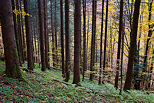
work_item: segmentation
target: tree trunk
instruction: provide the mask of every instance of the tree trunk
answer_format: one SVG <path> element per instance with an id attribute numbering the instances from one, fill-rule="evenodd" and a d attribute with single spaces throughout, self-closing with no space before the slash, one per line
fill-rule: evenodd
<path id="1" fill-rule="evenodd" d="M 152 35 L 152 32 L 154 31 L 150 30 L 154 27 L 153 26 L 149 24 L 148 38 L 147 40 L 145 54 L 143 55 L 145 55 L 143 64 L 143 68 L 142 72 L 147 72 L 147 61 L 148 55 L 149 45 L 150 39 Z M 152 6 L 153 0 L 150 2 L 149 9 L 149 17 L 148 18 L 149 22 L 150 22 L 152 14 L 151 15 L 152 10 Z M 147 80 L 146 76 L 143 77 Z"/>
<path id="2" fill-rule="evenodd" d="M 23 25 L 23 17 L 21 13 L 21 32 L 22 36 L 21 34 L 22 40 L 22 50 L 23 48 L 22 55 L 22 60 L 23 62 L 22 63 L 26 62 L 25 61 L 26 52 L 25 47 L 26 49 L 25 40 L 24 32 Z M 20 1 L 20 6 L 20 10 L 22 10 L 22 6 L 21 5 L 22 5 L 22 1 Z"/>
<path id="3" fill-rule="evenodd" d="M 102 43 L 103 39 L 102 41 L 103 37 L 102 39 L 103 35 L 103 26 L 104 12 L 104 0 L 102 0 L 102 17 L 101 30 L 101 34 L 100 38 L 101 36 L 100 47 L 100 67 L 99 76 L 99 80 L 98 84 L 101 84 L 101 80 L 102 72 Z"/>
<path id="4" fill-rule="evenodd" d="M 20 54 L 20 46 L 19 47 L 18 22 L 17 22 L 17 18 L 15 13 L 13 13 L 14 31 L 15 31 L 16 45 L 17 45 L 17 51 L 18 51 L 18 54 L 19 54 L 18 57 L 19 57 L 19 63 L 20 63 L 20 67 L 22 65 L 20 56 L 21 54 Z M 15 1 L 14 0 L 12 0 L 12 10 L 14 10 L 17 9 L 17 8 L 15 8 Z M 18 8 L 18 9 L 20 9 Z M 17 4 L 16 4 L 17 5 Z M 19 16 L 18 16 L 19 17 Z"/>
<path id="5" fill-rule="evenodd" d="M 56 66 L 55 61 L 55 44 L 54 46 L 55 41 L 54 36 L 54 30 L 53 19 L 52 6 L 52 0 L 51 1 L 51 23 L 52 37 L 52 57 L 53 61 L 52 59 L 53 63 L 53 67 L 55 67 Z"/>
<path id="6" fill-rule="evenodd" d="M 92 81 L 94 76 L 93 73 L 94 69 L 94 65 L 95 53 L 95 45 L 96 31 L 96 14 L 97 4 L 97 0 L 93 0 L 92 3 L 92 34 L 91 47 L 91 56 L 90 69 L 91 73 L 90 74 L 90 80 Z"/>
<path id="7" fill-rule="evenodd" d="M 108 15 L 108 0 L 106 2 L 106 15 L 105 28 L 105 35 L 104 48 L 104 53 L 103 66 L 103 72 L 105 75 L 105 71 L 106 59 L 106 52 L 107 38 L 107 29 Z M 103 80 L 102 83 L 104 83 Z"/>
<path id="8" fill-rule="evenodd" d="M 80 45 L 81 31 L 81 0 L 75 0 L 75 6 L 74 21 L 74 73 L 73 80 L 73 84 L 78 84 L 80 81 Z"/>
<path id="9" fill-rule="evenodd" d="M 48 59 L 49 61 L 48 57 L 49 59 L 48 54 L 48 47 L 49 43 L 48 45 L 48 40 L 47 27 L 48 29 L 47 22 L 47 4 L 46 0 L 43 0 L 44 8 L 44 29 L 45 43 L 45 58 L 46 68 L 50 69 L 49 68 L 49 64 Z"/>
<path id="10" fill-rule="evenodd" d="M 63 0 L 60 0 L 60 4 L 61 18 L 61 47 L 62 61 L 62 77 L 64 77 L 65 71 L 64 58 L 64 38 L 63 25 Z"/>
<path id="11" fill-rule="evenodd" d="M 83 45 L 83 81 L 84 79 L 85 70 L 87 69 L 87 54 L 86 50 L 87 52 L 86 45 L 86 0 L 82 0 L 83 2 L 83 40 L 84 38 Z M 81 5 L 80 4 L 80 6 L 81 6 Z"/>
<path id="12" fill-rule="evenodd" d="M 124 90 L 132 89 L 131 88 L 131 82 L 132 78 L 133 64 L 134 60 L 135 48 L 137 46 L 133 46 L 136 45 L 137 32 L 138 26 L 138 22 L 139 14 L 140 4 L 141 0 L 136 0 L 135 3 L 135 5 L 133 17 L 133 27 L 131 39 L 130 46 L 129 56 L 128 61 L 128 65 L 126 77 L 124 88 Z"/>
<path id="13" fill-rule="evenodd" d="M 29 19 L 30 19 L 28 15 L 25 15 L 25 20 L 26 34 L 27 50 L 27 57 L 28 65 L 28 69 L 33 70 L 33 61 L 32 52 L 33 54 L 32 45 L 32 40 L 30 28 L 30 23 Z M 29 13 L 29 9 L 28 4 L 29 6 L 29 0 L 24 0 L 24 8 L 26 13 Z"/>
<path id="14" fill-rule="evenodd" d="M 59 63 L 58 62 L 58 52 L 57 45 L 58 47 L 57 42 L 57 8 L 56 4 L 57 6 L 56 0 L 55 1 L 55 13 L 54 11 L 55 16 L 54 20 L 55 34 L 55 58 L 56 66 L 57 68 Z"/>
<path id="15" fill-rule="evenodd" d="M 66 56 L 65 66 L 65 70 L 66 76 L 65 81 L 68 82 L 70 78 L 70 66 L 71 68 L 70 64 L 71 64 L 70 58 L 70 54 L 69 41 L 70 37 L 69 39 L 69 0 L 65 0 L 65 39 L 66 47 L 65 45 L 66 49 L 66 54 L 65 52 Z"/>
<path id="16" fill-rule="evenodd" d="M 11 4 L 11 0 L 1 0 L 0 7 L 0 19 L 2 27 L 2 36 L 4 45 L 4 49 L 5 61 L 6 68 L 5 72 L 8 77 L 17 78 L 22 78 L 22 74 L 20 70 L 19 63 L 18 53 L 15 39 L 15 34 L 13 24 L 13 17 Z"/>
<path id="17" fill-rule="evenodd" d="M 21 32 L 21 28 L 20 15 L 22 14 L 18 14 L 17 16 L 18 30 L 18 44 L 19 42 L 18 47 L 19 45 L 18 49 L 18 53 L 20 62 L 20 66 L 22 66 L 22 62 L 21 61 L 23 60 L 22 56 L 23 48 L 22 43 Z M 19 1 L 17 0 L 16 1 L 16 9 L 20 11 L 21 11 L 19 7 L 20 5 Z"/>
<path id="18" fill-rule="evenodd" d="M 117 58 L 116 72 L 115 81 L 115 88 L 118 89 L 118 84 L 119 70 L 120 60 L 120 56 L 121 42 L 121 38 L 122 28 L 123 24 L 122 26 L 123 22 L 122 23 L 123 19 L 123 0 L 121 0 L 120 5 L 120 13 L 119 26 L 119 31 L 118 44 Z"/>
<path id="19" fill-rule="evenodd" d="M 44 44 L 44 38 L 43 25 L 43 15 L 42 8 L 41 3 L 42 5 L 41 0 L 38 0 L 38 5 L 39 15 L 39 19 L 40 33 L 40 47 L 41 55 L 41 59 L 42 69 L 40 70 L 45 71 L 46 70 L 45 57 L 45 53 L 44 50 L 45 52 L 44 47 L 45 49 Z"/>

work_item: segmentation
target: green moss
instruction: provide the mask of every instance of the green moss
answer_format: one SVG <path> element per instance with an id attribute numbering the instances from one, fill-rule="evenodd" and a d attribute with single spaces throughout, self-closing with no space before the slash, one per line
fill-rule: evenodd
<path id="1" fill-rule="evenodd" d="M 14 50 L 13 54 L 14 56 L 18 56 L 18 54 L 17 50 Z"/>

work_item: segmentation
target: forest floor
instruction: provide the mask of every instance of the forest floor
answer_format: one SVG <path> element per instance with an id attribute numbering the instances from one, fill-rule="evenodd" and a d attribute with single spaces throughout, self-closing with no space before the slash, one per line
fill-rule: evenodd
<path id="1" fill-rule="evenodd" d="M 52 69 L 44 72 L 41 71 L 37 64 L 36 65 L 34 71 L 34 73 L 27 72 L 22 70 L 23 74 L 23 76 L 27 82 L 21 81 L 16 79 L 8 78 L 4 73 L 5 68 L 4 63 L 5 62 L 0 62 L 0 103 L 6 103 L 21 102 L 38 103 L 45 102 L 43 103 L 51 102 L 49 103 L 62 102 L 71 102 L 80 103 L 89 102 L 116 103 L 154 103 L 154 94 L 150 93 L 151 94 L 145 94 L 147 93 L 141 91 L 131 90 L 127 92 L 122 92 L 122 95 L 119 95 L 119 90 L 116 90 L 113 85 L 110 84 L 100 85 L 95 81 L 91 81 L 90 82 L 88 78 L 85 78 L 85 81 L 81 81 L 81 86 L 71 85 L 67 85 L 63 83 L 54 80 L 57 79 L 62 81 L 63 79 L 61 76 L 61 71 Z M 69 83 L 72 83 L 73 79 L 73 75 L 71 75 Z M 26 63 L 22 66 L 26 67 Z"/>

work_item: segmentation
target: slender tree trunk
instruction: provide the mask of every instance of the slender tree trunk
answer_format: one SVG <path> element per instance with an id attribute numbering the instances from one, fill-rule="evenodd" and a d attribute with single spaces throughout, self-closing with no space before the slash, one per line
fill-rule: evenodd
<path id="1" fill-rule="evenodd" d="M 17 45 L 17 50 L 19 55 L 18 56 L 19 57 L 19 62 L 21 67 L 22 65 L 20 56 L 22 55 L 20 54 L 20 46 L 19 46 L 19 35 L 18 35 L 18 21 L 17 20 L 19 19 L 17 17 L 15 13 L 13 13 L 13 21 L 14 21 L 14 31 L 15 31 L 16 45 Z M 12 0 L 12 10 L 14 10 L 17 9 L 17 6 L 15 6 L 15 1 L 14 0 Z M 17 4 L 16 4 L 17 5 Z M 16 8 L 15 8 L 16 7 Z M 19 8 L 18 8 L 19 9 Z M 18 17 L 19 17 L 19 16 Z"/>
<path id="2" fill-rule="evenodd" d="M 70 64 L 71 64 L 70 58 L 70 54 L 69 41 L 70 37 L 69 39 L 69 0 L 65 0 L 65 34 L 66 48 L 66 54 L 65 52 L 66 56 L 65 67 L 65 72 L 66 76 L 65 81 L 68 82 L 70 78 L 70 66 L 71 68 Z"/>
<path id="3" fill-rule="evenodd" d="M 92 3 L 92 34 L 91 47 L 91 56 L 90 69 L 91 73 L 90 74 L 90 80 L 92 81 L 94 76 L 93 73 L 94 69 L 94 65 L 95 53 L 95 44 L 96 30 L 96 14 L 97 4 L 97 0 L 93 0 Z"/>
<path id="4" fill-rule="evenodd" d="M 48 47 L 49 43 L 48 45 L 48 40 L 47 27 L 48 29 L 47 22 L 47 1 L 45 0 L 43 0 L 44 8 L 44 29 L 45 43 L 45 58 L 46 68 L 50 69 L 49 68 L 48 57 L 49 59 L 48 55 Z"/>
<path id="5" fill-rule="evenodd" d="M 57 40 L 57 11 L 56 13 L 57 9 L 57 8 L 56 4 L 57 6 L 56 0 L 55 1 L 55 13 L 54 11 L 55 17 L 54 21 L 55 33 L 55 58 L 56 66 L 57 68 L 59 63 L 58 62 L 58 52 L 57 45 L 58 47 Z"/>
<path id="6" fill-rule="evenodd" d="M 22 54 L 22 58 L 23 62 L 22 63 L 26 62 L 25 61 L 26 50 L 24 49 L 26 49 L 25 40 L 24 32 L 23 25 L 23 17 L 21 13 L 21 30 L 22 44 L 22 50 L 23 48 Z M 22 12 L 22 7 L 21 4 L 22 6 L 22 1 L 20 1 L 20 9 Z"/>
<path id="7" fill-rule="evenodd" d="M 108 15 L 108 0 L 106 2 L 106 15 L 105 28 L 105 35 L 104 48 L 104 54 L 103 67 L 103 72 L 105 75 L 105 71 L 106 57 L 106 52 L 107 38 L 107 29 Z M 104 81 L 101 82 L 104 84 Z"/>
<path id="8" fill-rule="evenodd" d="M 22 79 L 22 74 L 20 70 L 19 63 L 18 53 L 15 39 L 15 34 L 13 24 L 13 17 L 11 4 L 11 0 L 1 0 L 0 7 L 0 18 L 2 29 L 2 35 L 4 46 L 5 63 L 6 67 L 5 72 L 8 77 L 17 78 Z"/>
<path id="9" fill-rule="evenodd" d="M 122 41 L 121 54 L 121 65 L 120 69 L 121 67 L 120 72 L 121 80 L 120 83 L 121 81 L 120 90 L 119 94 L 121 95 L 122 93 L 122 89 L 123 81 L 122 83 L 123 79 L 123 60 L 124 46 L 124 42 L 125 28 L 125 19 L 123 25 L 121 29 L 122 29 L 122 34 L 121 32 L 122 36 Z"/>
<path id="10" fill-rule="evenodd" d="M 88 11 L 88 16 L 87 27 L 88 25 L 87 32 L 87 59 L 88 60 L 89 60 L 88 55 L 88 50 L 89 52 L 88 47 L 88 42 L 89 38 L 88 40 L 89 34 L 89 17 L 90 19 L 89 7 L 88 8 L 87 13 Z M 87 67 L 88 69 L 89 67 L 89 62 L 87 61 Z"/>
<path id="11" fill-rule="evenodd" d="M 133 17 L 133 27 L 131 39 L 130 46 L 129 56 L 128 61 L 128 65 L 126 77 L 124 88 L 124 90 L 127 90 L 131 88 L 132 73 L 133 69 L 134 56 L 135 52 L 135 47 L 137 47 L 133 45 L 136 45 L 137 32 L 138 26 L 138 22 L 139 14 L 140 4 L 141 0 L 136 0 L 135 3 L 135 5 Z"/>
<path id="12" fill-rule="evenodd" d="M 39 15 L 39 19 L 40 33 L 40 47 L 41 55 L 41 59 L 42 69 L 40 70 L 45 71 L 46 70 L 45 57 L 45 53 L 44 50 L 45 52 L 44 47 L 45 49 L 44 44 L 44 38 L 43 25 L 43 15 L 42 8 L 41 3 L 42 5 L 41 0 L 38 0 L 38 5 Z"/>
<path id="13" fill-rule="evenodd" d="M 150 39 L 152 35 L 152 32 L 154 31 L 150 30 L 154 27 L 153 26 L 149 24 L 148 38 L 147 41 L 146 45 L 145 54 L 143 55 L 145 55 L 143 64 L 143 68 L 142 72 L 147 72 L 147 61 L 148 55 L 149 45 Z M 150 22 L 152 14 L 151 15 L 152 10 L 152 6 L 153 0 L 150 2 L 149 9 L 149 19 L 148 17 L 149 22 Z M 145 75 L 144 77 L 147 79 Z"/>
<path id="14" fill-rule="evenodd" d="M 22 44 L 21 31 L 21 24 L 20 19 L 21 21 L 20 16 L 22 14 L 18 14 L 17 16 L 18 28 L 18 40 L 19 46 L 18 44 L 19 48 L 18 46 L 18 52 L 20 63 L 21 67 L 22 66 L 22 62 L 21 61 L 23 60 L 22 55 L 23 48 Z M 16 9 L 20 11 L 21 11 L 19 7 L 20 5 L 20 4 L 18 0 L 16 0 Z"/>
<path id="15" fill-rule="evenodd" d="M 30 24 L 29 17 L 27 14 L 25 17 L 25 23 L 26 31 L 26 35 L 27 49 L 27 57 L 28 65 L 28 69 L 33 70 L 33 60 L 32 53 L 33 53 L 32 50 L 33 52 L 32 47 L 32 39 L 30 29 Z M 28 0 L 24 0 L 24 8 L 26 13 L 29 13 L 29 9 L 28 4 L 29 6 L 29 1 Z"/>
<path id="16" fill-rule="evenodd" d="M 83 54 L 83 81 L 84 79 L 85 70 L 87 69 L 87 54 L 86 49 L 87 51 L 86 46 L 86 0 L 82 0 L 83 2 L 83 40 L 84 38 L 83 45 L 83 51 L 84 49 Z M 81 5 L 80 4 L 80 6 L 81 6 Z"/>
<path id="17" fill-rule="evenodd" d="M 61 18 L 61 47 L 62 61 L 62 77 L 64 77 L 65 71 L 64 58 L 64 38 L 63 25 L 63 0 L 60 0 L 60 4 Z"/>
<path id="18" fill-rule="evenodd" d="M 123 0 L 121 0 L 120 5 L 120 14 L 119 27 L 119 31 L 118 44 L 117 58 L 116 72 L 115 81 L 115 88 L 118 89 L 118 84 L 119 70 L 120 60 L 120 56 L 121 42 L 121 38 L 122 28 L 123 24 L 122 26 L 123 22 L 122 24 L 123 18 Z"/>
<path id="19" fill-rule="evenodd" d="M 99 76 L 99 80 L 98 84 L 101 84 L 101 80 L 102 72 L 102 48 L 103 34 L 103 26 L 104 12 L 104 0 L 102 0 L 102 17 L 101 30 L 101 34 L 100 38 L 101 36 L 100 47 L 100 67 Z"/>
<path id="20" fill-rule="evenodd" d="M 73 84 L 78 84 L 80 81 L 80 45 L 81 31 L 81 0 L 75 0 L 75 6 L 74 21 L 74 73 L 73 80 Z"/>
<path id="21" fill-rule="evenodd" d="M 54 34 L 54 30 L 53 19 L 52 6 L 52 0 L 51 1 L 51 23 L 52 37 L 52 55 L 53 63 L 53 67 L 57 66 L 56 65 L 55 62 L 55 47 L 54 42 L 55 44 Z"/>

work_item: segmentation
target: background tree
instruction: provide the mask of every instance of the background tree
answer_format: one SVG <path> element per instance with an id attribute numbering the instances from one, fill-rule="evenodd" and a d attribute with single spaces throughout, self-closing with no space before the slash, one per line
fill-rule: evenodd
<path id="1" fill-rule="evenodd" d="M 47 1 L 45 0 L 43 0 L 44 8 L 44 30 L 45 44 L 45 58 L 46 68 L 49 68 L 49 62 L 48 59 L 49 61 L 48 52 L 48 44 L 49 40 L 48 39 L 47 26 L 48 28 L 47 23 Z"/>
<path id="2" fill-rule="evenodd" d="M 39 20 L 40 34 L 40 44 L 41 58 L 41 62 L 42 66 L 41 70 L 44 71 L 46 70 L 45 59 L 45 53 L 44 50 L 45 52 L 44 47 L 45 49 L 44 44 L 44 34 L 43 29 L 44 31 L 43 26 L 43 14 L 42 7 L 41 3 L 42 5 L 41 0 L 38 0 L 38 4 L 39 16 Z"/>
<path id="3" fill-rule="evenodd" d="M 55 67 L 56 66 L 55 61 L 55 44 L 54 46 L 55 42 L 54 35 L 54 31 L 53 18 L 53 14 L 52 10 L 53 12 L 52 3 L 53 0 L 51 0 L 51 24 L 52 38 L 52 55 L 53 67 Z"/>
<path id="4" fill-rule="evenodd" d="M 108 15 L 108 0 L 106 2 L 106 15 L 105 28 L 105 35 L 104 48 L 104 53 L 103 66 L 103 72 L 105 75 L 105 71 L 106 61 L 106 50 L 107 46 L 106 48 L 107 42 L 107 29 Z M 102 83 L 104 83 L 103 80 Z M 104 78 L 103 77 L 103 79 L 104 79 Z"/>
<path id="5" fill-rule="evenodd" d="M 101 37 L 100 41 L 101 39 L 100 44 L 100 67 L 99 76 L 99 80 L 98 84 L 101 84 L 101 80 L 102 68 L 102 45 L 103 37 L 102 39 L 103 35 L 103 27 L 104 13 L 104 0 L 102 0 L 102 17 L 101 30 L 101 34 L 100 39 Z"/>
<path id="6" fill-rule="evenodd" d="M 64 38 L 63 25 L 63 0 L 60 0 L 60 5 L 61 19 L 61 47 L 62 61 L 62 77 L 64 77 L 65 70 L 64 59 Z"/>
<path id="7" fill-rule="evenodd" d="M 115 83 L 115 88 L 118 89 L 118 82 L 119 72 L 120 58 L 121 42 L 121 35 L 123 30 L 122 29 L 123 24 L 122 26 L 123 23 L 122 20 L 123 22 L 123 0 L 121 0 L 120 3 L 120 13 L 119 26 L 119 32 L 118 41 L 118 45 L 117 58 L 117 63 L 116 67 L 117 65 L 116 70 Z"/>
<path id="8" fill-rule="evenodd" d="M 97 0 L 93 0 L 92 3 L 92 36 L 91 40 L 92 38 L 91 43 L 91 56 L 90 69 L 91 73 L 90 74 L 90 80 L 93 80 L 93 75 L 94 77 L 93 73 L 94 69 L 94 65 L 95 53 L 95 45 L 96 31 L 96 13 L 97 9 L 96 11 L 97 7 Z"/>
<path id="9" fill-rule="evenodd" d="M 86 50 L 87 52 L 86 41 L 86 0 L 82 0 L 83 4 L 83 40 L 84 38 L 83 43 L 83 81 L 84 79 L 84 75 L 85 71 L 87 68 L 87 54 Z M 80 19 L 80 21 L 81 21 L 81 20 Z M 87 38 L 88 38 L 88 37 L 87 36 Z"/>
<path id="10" fill-rule="evenodd" d="M 33 53 L 32 50 L 33 52 L 32 47 L 32 38 L 31 34 L 30 23 L 29 17 L 27 14 L 25 17 L 25 22 L 26 32 L 26 36 L 27 50 L 27 57 L 28 65 L 28 69 L 33 70 L 33 60 L 32 53 Z M 28 8 L 29 4 L 29 0 L 24 0 L 24 9 L 26 13 L 29 13 L 29 6 Z"/>

